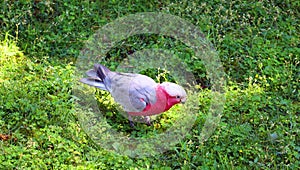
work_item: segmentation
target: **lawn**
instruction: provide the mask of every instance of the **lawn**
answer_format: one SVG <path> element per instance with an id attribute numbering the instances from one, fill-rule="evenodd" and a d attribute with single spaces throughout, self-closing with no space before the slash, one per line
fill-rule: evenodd
<path id="1" fill-rule="evenodd" d="M 240 0 L 230 1 L 205 0 L 201 1 L 143 1 L 134 0 L 126 2 L 116 1 L 75 1 L 71 0 L 59 1 L 11 1 L 3 0 L 0 15 L 0 169 L 300 169 L 300 118 L 299 90 L 300 86 L 300 26 L 300 3 L 296 1 L 244 1 Z M 154 49 L 173 50 L 172 55 L 177 57 L 186 68 L 195 78 L 197 94 L 189 93 L 190 105 L 174 107 L 168 112 L 156 117 L 151 127 L 139 122 L 134 129 L 130 127 L 127 120 L 120 114 L 120 110 L 108 93 L 85 86 L 79 86 L 77 68 L 83 53 L 92 36 L 108 24 L 116 22 L 119 18 L 138 14 L 143 12 L 154 12 L 176 16 L 192 24 L 203 33 L 203 36 L 215 50 L 225 73 L 221 95 L 225 100 L 216 127 L 207 127 L 207 121 L 210 117 L 210 110 L 216 98 L 214 83 L 208 72 L 209 68 L 204 58 L 198 58 L 194 49 L 183 41 L 167 35 L 153 34 L 148 33 L 132 35 L 118 41 L 101 58 L 101 63 L 114 70 L 132 54 L 143 50 Z M 150 138 L 157 143 L 169 143 L 164 138 L 156 137 L 176 126 L 185 133 L 181 139 L 162 153 L 152 154 L 151 144 L 135 153 L 150 153 L 143 157 L 128 154 L 116 153 L 106 148 L 101 144 L 109 145 L 109 137 L 114 133 L 145 141 Z M 153 69 L 137 70 L 153 78 L 158 82 L 165 81 L 177 81 L 176 76 L 167 70 Z M 103 114 L 101 118 L 107 122 L 104 126 L 99 119 L 89 119 L 86 124 L 82 118 L 89 118 L 92 106 L 98 107 Z M 195 112 L 190 129 L 184 129 L 187 124 L 178 120 L 184 119 L 183 110 Z M 85 109 L 78 106 L 83 97 L 76 94 L 87 95 Z M 212 128 L 212 134 L 207 136 L 207 140 L 202 140 L 203 132 L 208 132 Z M 108 127 L 113 129 L 105 136 L 101 130 Z M 87 123 L 97 125 L 93 131 L 87 128 Z M 140 62 L 147 66 L 156 60 Z M 114 144 L 110 148 L 121 148 Z"/>

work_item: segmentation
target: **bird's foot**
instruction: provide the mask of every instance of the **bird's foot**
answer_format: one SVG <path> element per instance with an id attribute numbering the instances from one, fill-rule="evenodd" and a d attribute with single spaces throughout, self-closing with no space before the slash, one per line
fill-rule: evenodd
<path id="1" fill-rule="evenodd" d="M 129 120 L 130 127 L 134 128 L 135 126 L 134 122 L 131 120 Z"/>
<path id="2" fill-rule="evenodd" d="M 131 115 L 128 114 L 128 118 L 130 126 L 133 128 L 135 127 L 133 120 Z"/>
<path id="3" fill-rule="evenodd" d="M 145 123 L 149 126 L 153 125 L 151 123 L 151 121 L 150 116 L 146 116 L 144 117 Z"/>

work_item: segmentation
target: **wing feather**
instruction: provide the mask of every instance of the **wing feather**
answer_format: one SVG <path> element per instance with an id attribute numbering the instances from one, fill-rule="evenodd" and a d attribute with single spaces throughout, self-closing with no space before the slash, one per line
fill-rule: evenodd
<path id="1" fill-rule="evenodd" d="M 113 77 L 111 83 L 111 93 L 114 98 L 116 102 L 120 103 L 123 107 L 125 111 L 130 112 L 139 112 L 144 110 L 148 104 L 152 104 L 156 102 L 156 88 L 157 84 L 154 80 L 149 77 L 139 74 L 121 73 L 123 74 L 118 74 Z"/>

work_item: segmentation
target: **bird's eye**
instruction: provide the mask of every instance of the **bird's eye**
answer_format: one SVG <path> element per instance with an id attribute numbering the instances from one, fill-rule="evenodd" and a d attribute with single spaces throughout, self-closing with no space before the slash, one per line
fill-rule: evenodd
<path id="1" fill-rule="evenodd" d="M 179 95 L 175 97 L 178 99 L 181 97 Z"/>

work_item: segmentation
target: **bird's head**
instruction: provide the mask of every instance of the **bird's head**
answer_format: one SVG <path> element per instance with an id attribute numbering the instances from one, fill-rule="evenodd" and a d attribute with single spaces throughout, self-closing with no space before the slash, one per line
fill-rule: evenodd
<path id="1" fill-rule="evenodd" d="M 164 89 L 168 96 L 168 105 L 171 107 L 176 104 L 180 103 L 184 104 L 186 102 L 187 98 L 187 94 L 185 90 L 181 86 L 174 83 L 166 82 L 165 82 L 160 85 L 164 88 Z"/>

